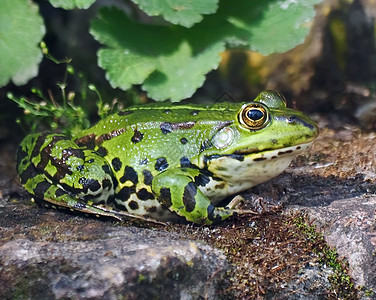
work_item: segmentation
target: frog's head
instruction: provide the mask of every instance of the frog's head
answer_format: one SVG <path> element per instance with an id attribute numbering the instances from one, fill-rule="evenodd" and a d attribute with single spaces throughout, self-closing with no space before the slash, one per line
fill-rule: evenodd
<path id="1" fill-rule="evenodd" d="M 300 112 L 286 107 L 286 101 L 281 94 L 271 91 L 264 91 L 252 102 L 242 104 L 233 110 L 234 117 L 232 121 L 217 130 L 211 138 L 209 145 L 199 156 L 199 166 L 206 168 L 216 176 L 234 185 L 239 185 L 239 182 L 247 182 L 243 189 L 250 187 L 265 181 L 281 173 L 290 163 L 293 157 L 308 148 L 312 142 L 318 135 L 319 130 L 315 122 Z"/>

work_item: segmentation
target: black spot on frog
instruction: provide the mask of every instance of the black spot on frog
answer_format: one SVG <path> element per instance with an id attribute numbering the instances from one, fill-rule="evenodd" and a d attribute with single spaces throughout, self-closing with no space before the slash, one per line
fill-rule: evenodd
<path id="1" fill-rule="evenodd" d="M 143 138 L 143 134 L 139 131 L 135 130 L 134 133 L 134 134 L 131 139 L 131 141 L 135 144 L 140 142 Z"/>
<path id="2" fill-rule="evenodd" d="M 167 161 L 166 158 L 162 157 L 160 157 L 159 159 L 158 157 L 156 164 L 155 163 L 155 168 L 156 170 L 161 172 L 162 171 L 163 171 L 169 167 L 167 166 L 169 166 Z"/>
<path id="3" fill-rule="evenodd" d="M 116 172 L 120 170 L 122 166 L 122 163 L 118 157 L 117 157 L 113 158 L 113 159 L 111 163 L 113 168 Z"/>
<path id="4" fill-rule="evenodd" d="M 128 166 L 126 166 L 124 171 L 124 175 L 120 178 L 120 182 L 123 183 L 124 183 L 129 180 L 130 181 L 135 185 L 138 183 L 138 177 L 137 173 L 132 167 Z"/>

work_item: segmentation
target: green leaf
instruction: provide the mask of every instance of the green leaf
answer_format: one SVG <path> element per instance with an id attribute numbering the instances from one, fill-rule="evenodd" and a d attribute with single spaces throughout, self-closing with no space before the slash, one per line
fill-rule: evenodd
<path id="1" fill-rule="evenodd" d="M 124 53 L 124 51 L 120 49 L 102 49 L 98 51 L 99 64 L 103 69 L 108 70 L 107 77 L 114 87 L 119 87 L 124 90 L 129 89 L 134 84 L 142 84 L 151 73 L 155 70 L 155 66 L 153 64 L 153 59 L 143 56 L 131 53 Z"/>
<path id="2" fill-rule="evenodd" d="M 49 1 L 54 7 L 66 9 L 66 10 L 78 8 L 81 9 L 86 9 L 90 7 L 96 0 L 49 0 Z"/>
<path id="3" fill-rule="evenodd" d="M 25 84 L 28 80 L 37 75 L 38 71 L 38 66 L 42 58 L 42 53 L 38 45 L 45 33 L 45 29 L 42 18 L 40 17 L 37 6 L 29 1 L 25 0 L 0 0 L 0 86 L 4 86 L 11 80 L 17 85 Z"/>
<path id="4" fill-rule="evenodd" d="M 315 15 L 314 5 L 319 3 L 323 0 L 272 0 L 266 1 L 262 0 L 250 1 L 241 1 L 225 1 L 221 2 L 221 16 L 233 25 L 232 34 L 228 39 L 229 42 L 235 42 L 235 44 L 246 45 L 249 50 L 257 51 L 264 55 L 266 55 L 277 52 L 284 52 L 303 42 L 310 29 L 310 22 Z M 236 6 L 233 2 L 238 2 Z"/>
<path id="5" fill-rule="evenodd" d="M 309 30 L 309 22 L 315 14 L 314 5 L 322 0 L 254 0 L 250 1 L 238 0 L 222 0 L 216 13 L 207 16 L 199 23 L 190 28 L 175 25 L 165 26 L 160 26 L 137 23 L 133 21 L 123 12 L 117 9 L 104 8 L 100 11 L 99 18 L 92 23 L 91 30 L 92 36 L 107 47 L 98 52 L 100 66 L 106 70 L 106 75 L 112 86 L 127 89 L 134 84 L 142 84 L 142 88 L 155 100 L 166 100 L 177 101 L 189 97 L 203 84 L 206 74 L 217 67 L 220 61 L 219 54 L 227 48 L 240 47 L 250 50 L 257 51 L 265 55 L 275 52 L 284 52 L 303 42 Z M 153 6 L 157 1 L 148 2 Z"/>
<path id="6" fill-rule="evenodd" d="M 224 43 L 216 43 L 195 55 L 193 54 L 193 50 L 190 44 L 186 42 L 182 42 L 173 54 L 166 57 L 160 57 L 157 66 L 158 71 L 151 74 L 142 86 L 145 91 L 147 91 L 149 96 L 156 100 L 161 100 L 170 99 L 173 103 L 192 96 L 196 89 L 202 86 L 205 80 L 205 74 L 218 67 L 220 60 L 219 52 L 224 51 Z"/>
<path id="7" fill-rule="evenodd" d="M 196 23 L 200 22 L 203 18 L 202 15 L 214 13 L 218 7 L 218 0 L 189 0 L 191 1 L 183 0 L 131 0 L 135 3 L 138 4 L 141 9 L 151 16 L 157 16 L 161 15 L 166 20 L 174 24 L 182 25 L 186 27 L 192 27 Z"/>
<path id="8" fill-rule="evenodd" d="M 192 95 L 198 87 L 202 85 L 205 79 L 205 74 L 218 66 L 220 59 L 219 53 L 224 50 L 224 42 L 220 41 L 215 42 L 209 37 L 202 36 L 198 44 L 196 33 L 181 27 L 170 27 L 139 24 L 132 21 L 120 10 L 113 8 L 105 8 L 101 10 L 99 18 L 92 23 L 91 32 L 96 39 L 109 47 L 98 52 L 99 65 L 107 71 L 106 75 L 112 86 L 127 89 L 133 84 L 139 84 L 144 83 L 142 87 L 150 97 L 156 100 L 164 100 L 179 101 Z"/>

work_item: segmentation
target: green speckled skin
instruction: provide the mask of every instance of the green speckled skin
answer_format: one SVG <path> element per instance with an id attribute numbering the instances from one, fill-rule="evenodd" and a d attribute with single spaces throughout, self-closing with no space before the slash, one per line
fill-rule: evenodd
<path id="1" fill-rule="evenodd" d="M 220 202 L 225 198 L 276 176 L 286 168 L 294 156 L 307 148 L 319 133 L 314 122 L 300 112 L 287 108 L 279 93 L 264 91 L 251 103 L 223 103 L 210 106 L 186 105 L 144 105 L 131 108 L 103 119 L 94 126 L 82 132 L 79 136 L 67 137 L 57 134 L 35 134 L 27 136 L 21 144 L 17 155 L 18 171 L 22 183 L 30 194 L 38 201 L 79 211 L 118 218 L 126 217 L 145 218 L 162 221 L 171 221 L 183 219 L 200 224 L 212 224 L 223 220 L 239 211 L 231 207 L 220 207 Z"/>

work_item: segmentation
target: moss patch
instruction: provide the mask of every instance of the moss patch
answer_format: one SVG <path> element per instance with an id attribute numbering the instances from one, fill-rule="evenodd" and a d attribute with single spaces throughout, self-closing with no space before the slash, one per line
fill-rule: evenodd
<path id="1" fill-rule="evenodd" d="M 310 264 L 315 264 L 320 268 L 331 268 L 332 272 L 329 278 L 330 288 L 324 287 L 318 287 L 325 290 L 325 299 L 357 299 L 357 292 L 347 272 L 347 264 L 339 260 L 336 252 L 328 247 L 321 234 L 316 232 L 315 227 L 309 224 L 305 216 L 301 215 L 285 215 L 277 208 L 272 211 L 255 216 L 234 218 L 220 226 L 206 227 L 199 227 L 192 225 L 173 226 L 168 229 L 195 240 L 201 240 L 218 248 L 224 252 L 232 266 L 228 274 L 227 285 L 223 287 L 219 297 L 225 299 L 233 298 L 240 299 L 267 298 L 280 293 L 287 293 L 283 290 L 292 281 L 298 279 L 301 270 Z"/>

